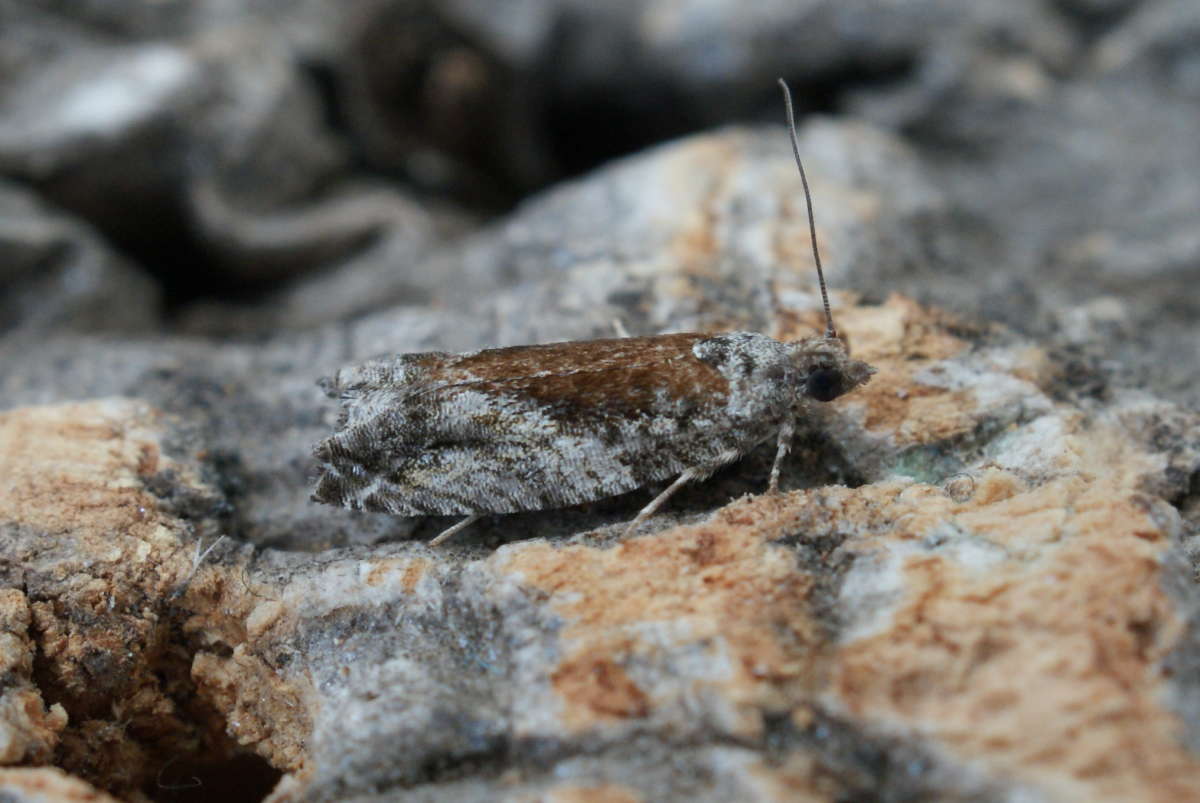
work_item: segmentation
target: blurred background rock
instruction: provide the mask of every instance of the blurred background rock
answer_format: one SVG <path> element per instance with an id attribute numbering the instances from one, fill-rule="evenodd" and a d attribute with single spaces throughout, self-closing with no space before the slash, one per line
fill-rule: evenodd
<path id="1" fill-rule="evenodd" d="M 0 9 L 0 324 L 6 332 L 72 330 L 267 336 L 283 328 L 302 329 L 395 305 L 429 306 L 471 286 L 447 287 L 436 257 L 544 188 L 670 138 L 726 125 L 781 122 L 775 76 L 792 82 L 803 121 L 815 114 L 862 121 L 897 135 L 912 148 L 924 176 L 946 197 L 937 218 L 889 233 L 908 257 L 830 278 L 873 298 L 896 290 L 1056 339 L 1066 360 L 1103 364 L 1128 382 L 1192 404 L 1200 395 L 1196 321 L 1200 295 L 1200 6 L 1186 0 L 1017 0 L 1010 2 L 819 0 L 786 3 L 542 0 L 351 0 L 341 3 L 264 0 L 6 0 Z M 885 161 L 857 179 L 867 185 L 894 180 Z"/>

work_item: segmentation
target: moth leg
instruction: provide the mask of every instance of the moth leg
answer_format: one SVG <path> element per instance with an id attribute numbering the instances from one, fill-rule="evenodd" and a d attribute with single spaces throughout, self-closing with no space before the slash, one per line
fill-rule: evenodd
<path id="1" fill-rule="evenodd" d="M 790 449 L 795 429 L 794 420 L 789 416 L 782 423 L 779 430 L 777 444 L 777 451 L 770 474 L 768 489 L 768 493 L 778 493 L 778 485 L 782 461 Z"/>
<path id="2" fill-rule="evenodd" d="M 432 547 L 436 547 L 457 533 L 473 524 L 481 518 L 483 514 L 472 514 L 446 529 L 428 543 Z"/>
<path id="3" fill-rule="evenodd" d="M 614 318 L 612 321 L 612 326 L 617 337 L 622 338 L 627 338 L 632 337 L 620 318 Z"/>
<path id="4" fill-rule="evenodd" d="M 625 535 L 629 535 L 642 523 L 656 512 L 668 499 L 686 483 L 696 478 L 705 476 L 708 472 L 694 467 L 686 470 L 669 486 L 643 508 L 625 530 Z"/>

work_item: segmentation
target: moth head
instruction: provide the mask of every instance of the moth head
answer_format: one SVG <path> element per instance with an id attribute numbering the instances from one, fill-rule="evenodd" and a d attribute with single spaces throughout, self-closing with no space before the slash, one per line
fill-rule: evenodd
<path id="1" fill-rule="evenodd" d="M 866 383 L 876 370 L 867 363 L 850 358 L 846 344 L 841 338 L 822 336 L 787 344 L 794 374 L 797 379 L 799 396 L 821 402 L 832 401 Z"/>

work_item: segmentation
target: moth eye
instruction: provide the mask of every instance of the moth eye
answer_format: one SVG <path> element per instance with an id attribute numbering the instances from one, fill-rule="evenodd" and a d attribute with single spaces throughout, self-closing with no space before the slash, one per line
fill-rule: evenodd
<path id="1" fill-rule="evenodd" d="M 806 395 L 820 402 L 827 402 L 837 398 L 844 393 L 842 389 L 843 384 L 841 375 L 838 371 L 827 368 L 818 368 L 811 372 L 806 379 Z"/>

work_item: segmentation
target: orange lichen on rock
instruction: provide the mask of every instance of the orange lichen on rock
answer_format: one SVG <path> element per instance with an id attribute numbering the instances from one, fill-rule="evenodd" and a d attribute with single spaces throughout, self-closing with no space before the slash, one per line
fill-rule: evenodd
<path id="1" fill-rule="evenodd" d="M 123 757 L 141 754 L 126 735 L 128 726 L 157 736 L 180 726 L 172 702 L 161 687 L 155 664 L 162 659 L 166 630 L 152 600 L 164 598 L 190 567 L 177 536 L 182 527 L 174 517 L 159 510 L 158 500 L 146 490 L 141 474 L 161 464 L 156 414 L 144 403 L 122 399 L 19 409 L 0 414 L 0 453 L 4 460 L 0 490 L 0 523 L 18 526 L 25 537 L 13 541 L 13 558 L 24 575 L 29 601 L 18 591 L 4 591 L 5 608 L 26 608 L 13 627 L 17 639 L 27 639 L 40 655 L 37 688 L 11 689 L 0 709 L 0 728 L 21 731 L 27 740 L 25 760 L 46 761 L 52 748 L 63 766 L 92 769 L 91 778 L 103 783 L 139 774 Z M 101 749 L 91 734 L 104 734 L 113 749 Z M 57 702 L 42 714 L 42 694 Z"/>
<path id="2" fill-rule="evenodd" d="M 252 747 L 275 767 L 291 771 L 301 768 L 307 756 L 304 747 L 304 739 L 311 729 L 308 709 L 303 705 L 301 694 L 275 672 L 245 644 L 238 644 L 229 658 L 222 658 L 210 653 L 199 653 L 193 662 L 192 675 L 198 689 L 225 714 L 229 734 L 241 745 Z"/>
<path id="3" fill-rule="evenodd" d="M 271 597 L 252 587 L 237 568 L 204 572 L 191 580 L 182 603 L 192 612 L 183 627 L 184 632 L 201 640 L 209 648 L 196 651 L 189 670 L 197 692 L 221 714 L 226 732 L 238 745 L 252 749 L 278 769 L 293 771 L 300 769 L 308 758 L 305 745 L 312 726 L 307 684 L 293 684 L 294 677 L 279 672 L 263 654 L 271 650 L 273 633 L 288 630 L 296 624 L 288 600 Z"/>
<path id="4" fill-rule="evenodd" d="M 55 768 L 49 767 L 33 768 L 16 768 L 0 769 L 0 798 L 32 803 L 117 803 L 117 799 L 99 791 L 90 785 Z"/>
<path id="5" fill-rule="evenodd" d="M 650 710 L 646 695 L 629 677 L 622 667 L 605 654 L 576 653 L 558 667 L 551 676 L 551 682 L 565 700 L 586 701 L 586 705 L 568 707 L 567 716 L 575 727 L 586 724 L 595 717 L 637 718 L 646 716 Z"/>
<path id="6" fill-rule="evenodd" d="M 660 197 L 664 200 L 677 197 L 678 192 L 700 197 L 690 210 L 682 211 L 673 207 L 664 209 L 659 221 L 673 225 L 665 254 L 673 272 L 682 275 L 708 275 L 718 277 L 712 264 L 725 246 L 714 206 L 721 203 L 727 192 L 728 178 L 743 161 L 741 149 L 727 141 L 706 137 L 696 137 L 683 143 L 669 155 L 663 166 L 663 190 Z"/>
<path id="7" fill-rule="evenodd" d="M 363 578 L 366 584 L 370 586 L 393 587 L 397 585 L 407 593 L 412 593 L 432 564 L 429 560 L 420 557 L 384 558 L 380 557 L 371 560 Z"/>
<path id="8" fill-rule="evenodd" d="M 181 644 L 174 616 L 190 606 L 211 623 L 210 642 L 225 636 L 245 638 L 247 618 L 258 600 L 244 593 L 245 603 L 222 591 L 231 586 L 216 567 L 202 564 L 196 529 L 205 518 L 194 507 L 219 496 L 200 480 L 197 466 L 164 455 L 162 440 L 170 425 L 165 416 L 143 402 L 125 398 L 16 409 L 0 415 L 0 453 L 4 483 L 0 483 L 0 524 L 16 527 L 10 555 L 24 576 L 29 600 L 13 589 L 0 592 L 0 653 L 24 639 L 39 654 L 38 687 L 11 687 L 0 699 L 0 730 L 14 735 L 12 760 L 53 761 L 100 786 L 123 795 L 133 794 L 166 760 L 164 753 L 179 755 L 199 750 L 218 762 L 228 753 L 215 713 L 193 697 L 188 648 Z M 183 496 L 194 506 L 186 517 L 173 511 L 171 499 Z M 15 667 L 26 678 L 28 660 L 17 657 Z M 156 481 L 168 492 L 161 498 L 150 490 Z M 254 626 L 267 628 L 271 617 L 262 614 Z M 273 699 L 261 684 L 255 688 L 262 700 Z M 44 710 L 43 695 L 57 703 Z M 271 754 L 289 757 L 283 747 Z M 207 702 L 224 700 L 214 693 Z"/>
<path id="9" fill-rule="evenodd" d="M 499 783 L 512 799 L 655 800 L 653 776 L 592 773 L 633 757 L 657 768 L 676 747 L 743 797 L 797 800 L 905 794 L 885 765 L 912 765 L 934 778 L 968 775 L 962 788 L 1028 791 L 1052 799 L 1175 800 L 1200 789 L 1200 764 L 1179 738 L 1183 722 L 1170 708 L 1163 666 L 1182 636 L 1185 611 L 1163 591 L 1163 564 L 1178 516 L 1166 500 L 1193 458 L 1160 445 L 1184 426 L 1149 403 L 1115 399 L 1095 411 L 1053 400 L 1044 391 L 1049 365 L 1040 350 L 979 337 L 908 301 L 894 297 L 881 307 L 846 307 L 839 318 L 857 355 L 880 369 L 870 384 L 812 415 L 831 437 L 799 453 L 819 462 L 835 452 L 865 484 L 750 496 L 701 521 L 623 540 L 515 541 L 486 556 L 401 543 L 332 551 L 318 560 L 251 549 L 230 539 L 208 558 L 202 548 L 220 533 L 196 465 L 163 448 L 166 417 L 135 401 L 110 401 L 21 410 L 0 415 L 0 451 L 6 462 L 0 509 L 23 590 L 0 590 L 0 678 L 14 681 L 0 693 L 0 761 L 58 761 L 87 780 L 128 797 L 144 792 L 169 755 L 196 753 L 215 763 L 251 750 L 288 772 L 276 800 L 457 782 L 455 762 L 501 764 L 530 744 L 554 767 L 539 776 L 540 758 L 508 769 Z M 189 513 L 171 507 L 183 495 Z"/>
<path id="10" fill-rule="evenodd" d="M 624 785 L 612 783 L 603 783 L 594 785 L 574 784 L 562 784 L 551 788 L 537 798 L 539 803 L 642 803 L 646 798 L 634 789 Z"/>
<path id="11" fill-rule="evenodd" d="M 782 503 L 776 498 L 765 498 L 732 505 L 707 522 L 629 540 L 611 549 L 571 546 L 557 549 L 543 542 L 512 545 L 493 558 L 500 571 L 520 576 L 525 584 L 550 594 L 550 605 L 563 619 L 564 657 L 551 679 L 564 704 L 566 721 L 573 730 L 615 718 L 643 716 L 683 695 L 702 694 L 707 686 L 738 707 L 779 704 L 778 686 L 805 675 L 805 660 L 819 635 L 807 612 L 808 579 L 796 572 L 792 555 L 764 543 L 768 533 L 775 531 Z M 691 684 L 680 686 L 638 678 L 629 666 L 640 661 L 663 662 L 674 652 L 697 648 L 708 656 L 709 669 L 693 676 Z M 756 716 L 741 720 L 735 713 L 733 726 L 753 736 L 760 724 Z"/>
<path id="12" fill-rule="evenodd" d="M 986 760 L 989 769 L 1035 784 L 1063 799 L 1114 800 L 1177 800 L 1191 797 L 1200 785 L 1200 762 L 1178 741 L 1182 722 L 1163 705 L 1162 661 L 1179 637 L 1182 622 L 1162 587 L 1160 559 L 1169 539 L 1137 489 L 1148 462 L 1117 429 L 1095 426 L 1084 432 L 1068 432 L 1063 448 L 1073 456 L 1075 472 L 1031 486 L 1002 470 L 986 471 L 971 499 L 959 503 L 923 485 L 899 493 L 885 485 L 863 487 L 852 493 L 872 499 L 898 526 L 854 543 L 865 574 L 847 581 L 861 588 L 892 586 L 901 589 L 896 604 L 856 631 L 831 658 L 832 693 L 846 710 L 857 717 L 912 729 L 969 759 Z"/>
<path id="13" fill-rule="evenodd" d="M 914 737 L 948 759 L 1059 799 L 1187 799 L 1200 785 L 1200 761 L 1179 741 L 1183 723 L 1166 705 L 1163 663 L 1183 632 L 1182 614 L 1163 589 L 1161 560 L 1170 543 L 1171 509 L 1145 492 L 1164 463 L 1132 435 L 1140 408 L 1093 415 L 1049 399 L 1040 388 L 1049 381 L 1047 362 L 1040 351 L 996 345 L 975 354 L 934 315 L 907 301 L 894 298 L 881 308 L 855 308 L 843 317 L 858 355 L 880 368 L 871 384 L 842 401 L 847 409 L 863 409 L 867 430 L 887 433 L 889 447 L 936 443 L 972 432 L 984 445 L 957 482 L 941 487 L 899 477 L 852 489 L 833 487 L 740 500 L 702 523 L 626 540 L 610 549 L 530 543 L 508 545 L 491 561 L 547 595 L 562 621 L 560 663 L 551 678 L 568 726 L 576 731 L 636 718 L 654 721 L 683 696 L 691 703 L 707 688 L 745 712 L 816 706 L 865 727 Z M 809 604 L 815 576 L 798 569 L 790 551 L 770 541 L 832 532 L 854 562 L 837 594 L 845 626 L 838 644 L 826 643 Z M 777 766 L 761 768 L 761 783 L 816 794 L 815 769 L 792 754 L 787 778 Z M 709 671 L 677 672 L 669 685 L 660 673 L 696 644 L 708 647 Z M 729 733 L 754 739 L 754 715 L 725 719 Z M 996 382 L 971 388 L 974 372 Z"/>
<path id="14" fill-rule="evenodd" d="M 968 343 L 948 331 L 944 321 L 929 310 L 904 297 L 892 295 L 882 306 L 851 306 L 840 312 L 839 325 L 848 332 L 855 357 L 874 365 L 878 371 L 870 382 L 846 400 L 863 405 L 867 411 L 863 425 L 870 431 L 889 433 L 898 443 L 920 444 L 940 441 L 970 431 L 976 423 L 972 393 L 968 390 L 953 390 L 921 382 L 916 375 L 934 363 L 951 358 L 967 349 Z"/>
<path id="15" fill-rule="evenodd" d="M 898 445 L 931 443 L 945 440 L 971 431 L 979 420 L 971 389 L 951 389 L 922 381 L 918 375 L 932 366 L 966 352 L 971 344 L 954 334 L 946 317 L 903 296 L 892 295 L 881 305 L 842 304 L 837 306 L 835 317 L 839 331 L 847 339 L 852 355 L 876 367 L 876 373 L 866 385 L 839 399 L 834 405 L 864 409 L 863 426 L 870 432 L 885 433 Z M 821 331 L 824 327 L 823 312 L 815 309 L 795 316 L 776 335 L 783 339 L 799 339 Z"/>
<path id="16" fill-rule="evenodd" d="M 31 622 L 31 613 L 25 595 L 18 589 L 0 589 L 0 765 L 20 763 L 41 763 L 49 760 L 68 721 L 67 714 L 61 705 L 55 704 L 47 708 L 39 691 L 32 683 L 34 644 L 28 633 Z"/>
<path id="17" fill-rule="evenodd" d="M 155 413 L 144 403 L 128 400 L 103 400 L 51 406 L 22 408 L 0 414 L 0 454 L 4 459 L 2 470 L 5 482 L 0 485 L 0 507 L 6 521 L 21 523 L 51 533 L 69 532 L 76 537 L 101 537 L 119 533 L 150 540 L 163 535 L 161 528 L 170 524 L 158 511 L 157 500 L 144 489 L 141 474 L 150 466 L 159 464 L 158 432 L 153 421 Z M 115 546 L 109 550 L 114 561 L 125 557 L 123 551 Z"/>

